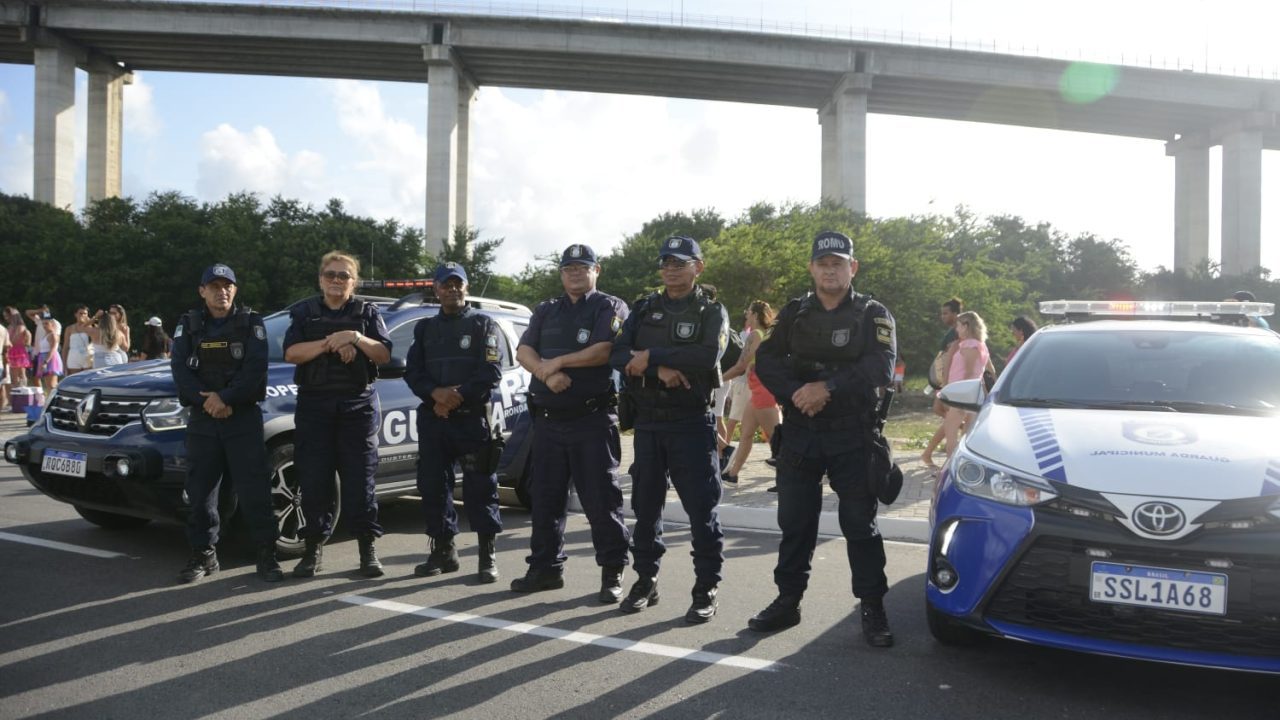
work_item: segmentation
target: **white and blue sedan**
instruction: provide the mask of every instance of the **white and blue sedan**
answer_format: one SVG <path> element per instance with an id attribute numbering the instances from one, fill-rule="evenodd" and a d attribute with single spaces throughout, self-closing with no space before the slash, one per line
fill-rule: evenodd
<path id="1" fill-rule="evenodd" d="M 930 631 L 940 642 L 961 645 L 988 634 L 1071 650 L 1164 662 L 1262 672 L 1280 672 L 1280 335 L 1247 326 L 1246 317 L 1271 314 L 1273 306 L 1263 303 L 1128 302 L 1060 301 L 1042 304 L 1041 311 L 1066 321 L 1033 334 L 988 395 L 977 380 L 953 383 L 942 390 L 943 402 L 978 413 L 942 471 L 932 507 L 926 605 Z"/>

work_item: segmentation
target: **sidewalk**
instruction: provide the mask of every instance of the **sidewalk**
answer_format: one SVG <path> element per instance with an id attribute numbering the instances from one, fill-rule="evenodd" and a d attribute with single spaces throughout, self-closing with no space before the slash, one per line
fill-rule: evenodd
<path id="1" fill-rule="evenodd" d="M 777 495 L 766 490 L 774 484 L 774 470 L 763 462 L 768 456 L 768 446 L 757 443 L 749 459 L 740 472 L 738 485 L 726 485 L 719 510 L 720 520 L 724 527 L 759 530 L 777 530 L 776 515 Z M 894 442 L 896 459 L 904 473 L 903 491 L 893 505 L 880 507 L 878 525 L 885 539 L 927 542 L 929 505 L 936 481 L 913 451 L 897 449 L 898 443 Z M 823 509 L 819 530 L 822 535 L 841 536 L 836 510 L 838 498 L 824 480 Z M 629 499 L 631 479 L 626 473 L 632 462 L 633 452 L 631 438 L 624 435 L 622 442 L 621 477 L 627 513 L 631 516 Z M 663 518 L 673 522 L 688 522 L 675 491 L 670 489 Z M 576 497 L 571 497 L 571 508 L 577 511 L 581 509 Z"/>

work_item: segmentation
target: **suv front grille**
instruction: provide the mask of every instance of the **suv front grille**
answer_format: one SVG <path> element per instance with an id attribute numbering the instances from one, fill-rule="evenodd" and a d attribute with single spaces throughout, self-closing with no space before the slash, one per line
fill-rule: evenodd
<path id="1" fill-rule="evenodd" d="M 87 394 L 58 391 L 46 411 L 53 429 L 61 432 L 97 436 L 112 436 L 128 423 L 141 421 L 141 412 L 149 400 L 132 398 L 99 395 L 97 406 L 89 425 L 82 429 L 77 418 L 76 409 Z"/>
<path id="2" fill-rule="evenodd" d="M 1062 538 L 1042 537 L 1034 543 L 1000 585 L 984 611 L 987 618 L 1072 634 L 1145 645 L 1258 656 L 1280 655 L 1280 556 L 1262 553 L 1230 557 L 1234 565 L 1229 571 L 1227 616 L 1221 617 L 1099 603 L 1089 601 L 1089 561 L 1082 543 Z M 1142 547 L 1106 545 L 1114 554 L 1109 562 L 1210 571 L 1204 560 L 1224 555 L 1185 550 L 1157 551 Z"/>

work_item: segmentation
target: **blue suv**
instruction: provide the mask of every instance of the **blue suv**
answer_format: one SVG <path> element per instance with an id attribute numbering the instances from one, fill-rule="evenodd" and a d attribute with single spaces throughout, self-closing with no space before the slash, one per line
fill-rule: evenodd
<path id="1" fill-rule="evenodd" d="M 153 360 L 84 372 L 65 379 L 48 401 L 44 412 L 26 434 L 5 443 L 5 460 L 20 466 L 25 477 L 39 490 L 57 500 L 71 504 L 87 520 L 105 528 L 132 528 L 154 520 L 184 521 L 189 506 L 183 489 L 187 470 L 184 435 L 188 411 L 180 405 L 167 360 Z M 393 302 L 387 298 L 365 298 L 379 304 L 393 343 L 392 359 L 382 367 L 375 388 L 381 411 L 377 491 L 380 498 L 416 493 L 417 435 L 416 418 L 419 402 L 402 379 L 415 324 L 440 310 L 428 293 L 415 293 Z M 262 403 L 275 513 L 279 527 L 278 553 L 289 556 L 300 554 L 303 544 L 298 532 L 301 519 L 299 482 L 293 467 L 296 391 L 293 365 L 284 362 L 282 340 L 291 320 L 287 312 L 278 312 L 264 318 L 270 346 L 267 397 Z M 472 297 L 467 302 L 493 318 L 501 329 L 500 353 L 504 375 L 491 400 L 491 423 L 502 430 L 506 443 L 497 472 L 503 503 L 529 505 L 526 484 L 531 436 L 526 394 L 530 375 L 515 362 L 515 350 L 532 314 L 527 307 L 508 302 Z M 236 499 L 228 484 L 222 486 L 221 508 L 225 527 L 235 518 Z"/>

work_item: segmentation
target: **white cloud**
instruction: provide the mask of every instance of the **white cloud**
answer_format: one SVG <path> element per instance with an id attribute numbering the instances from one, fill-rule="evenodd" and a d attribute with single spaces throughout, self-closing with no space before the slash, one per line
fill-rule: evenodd
<path id="1" fill-rule="evenodd" d="M 164 125 L 157 112 L 154 103 L 154 87 L 145 81 L 142 73 L 135 73 L 132 83 L 124 86 L 123 96 L 124 112 L 124 127 L 126 132 L 149 139 L 157 137 L 164 130 Z"/>
<path id="2" fill-rule="evenodd" d="M 265 196 L 277 194 L 313 202 L 324 202 L 328 197 L 321 191 L 324 187 L 325 163 L 323 156 L 311 151 L 301 151 L 290 156 L 281 149 L 270 129 L 258 125 L 248 132 L 243 132 L 225 123 L 201 136 L 201 150 L 195 191 L 204 200 L 219 200 L 234 192 L 249 191 Z"/>
<path id="3" fill-rule="evenodd" d="M 10 139 L 0 133 L 0 192 L 13 195 L 24 195 L 31 196 L 33 192 L 33 146 L 31 138 L 24 134 L 19 134 Z"/>
<path id="4" fill-rule="evenodd" d="M 350 211 L 369 214 L 379 218 L 394 217 L 419 227 L 425 223 L 426 137 L 411 121 L 389 115 L 386 111 L 377 84 L 344 80 L 331 83 L 331 92 L 341 132 L 351 141 L 350 150 L 356 158 L 349 168 L 342 168 L 341 195 L 349 200 Z"/>

